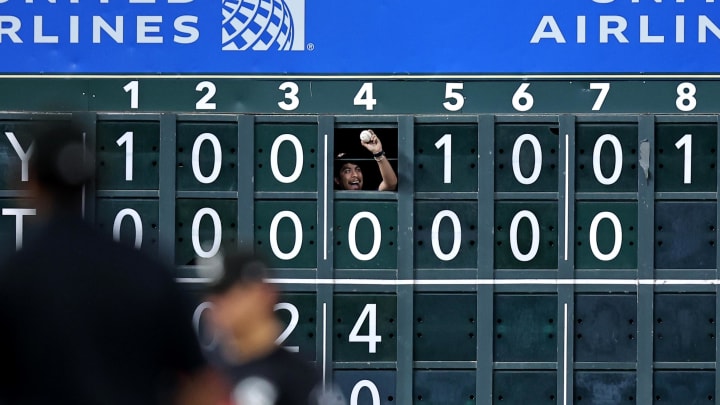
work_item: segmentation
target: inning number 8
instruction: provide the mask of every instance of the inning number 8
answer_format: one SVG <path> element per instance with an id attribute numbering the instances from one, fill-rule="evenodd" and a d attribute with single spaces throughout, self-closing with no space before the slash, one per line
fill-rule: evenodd
<path id="1" fill-rule="evenodd" d="M 694 84 L 689 82 L 682 82 L 677 87 L 677 93 L 676 106 L 678 110 L 682 111 L 687 112 L 691 111 L 695 109 L 697 105 L 697 101 L 694 97 L 696 93 L 696 88 Z"/>

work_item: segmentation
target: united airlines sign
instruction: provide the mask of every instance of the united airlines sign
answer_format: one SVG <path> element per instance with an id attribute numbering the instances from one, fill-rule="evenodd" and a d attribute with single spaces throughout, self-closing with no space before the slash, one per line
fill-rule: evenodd
<path id="1" fill-rule="evenodd" d="M 719 73 L 720 59 L 715 56 L 720 45 L 720 5 L 713 0 L 500 0 L 492 1 L 460 0 L 445 8 L 430 0 L 401 0 L 390 2 L 379 0 L 177 0 L 0 0 L 0 74 L 108 74 L 113 73 L 190 74 L 429 74 L 606 73 Z"/>

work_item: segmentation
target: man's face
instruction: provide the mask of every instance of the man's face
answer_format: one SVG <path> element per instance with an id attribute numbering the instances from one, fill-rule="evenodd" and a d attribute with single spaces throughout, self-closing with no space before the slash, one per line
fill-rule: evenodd
<path id="1" fill-rule="evenodd" d="M 250 283 L 241 285 L 236 285 L 223 294 L 212 296 L 211 301 L 213 305 L 212 318 L 214 326 L 226 334 L 237 334 L 242 335 L 246 333 L 271 313 L 275 298 L 270 288 L 262 283 Z"/>
<path id="2" fill-rule="evenodd" d="M 362 190 L 363 184 L 363 177 L 361 169 L 358 165 L 351 163 L 344 163 L 339 172 L 339 176 L 335 179 L 336 183 L 340 185 L 344 190 Z"/>

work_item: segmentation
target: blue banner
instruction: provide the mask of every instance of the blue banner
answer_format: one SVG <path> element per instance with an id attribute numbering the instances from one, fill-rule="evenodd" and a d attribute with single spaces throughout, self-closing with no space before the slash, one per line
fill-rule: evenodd
<path id="1" fill-rule="evenodd" d="M 77 74 L 141 73 L 184 74 L 495 74 L 580 73 L 720 73 L 720 2 L 705 0 L 462 0 L 444 2 L 423 0 L 21 0 L 0 0 L 0 72 L 8 74 L 50 73 Z"/>

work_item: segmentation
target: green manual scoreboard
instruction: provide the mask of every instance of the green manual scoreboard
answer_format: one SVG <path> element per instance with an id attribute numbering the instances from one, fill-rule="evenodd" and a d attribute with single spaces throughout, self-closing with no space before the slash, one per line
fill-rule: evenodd
<path id="1" fill-rule="evenodd" d="M 97 181 L 85 191 L 84 214 L 109 236 L 173 263 L 179 283 L 198 301 L 192 318 L 202 345 L 208 349 L 218 343 L 202 321 L 211 309 L 200 293 L 208 279 L 203 262 L 229 247 L 251 248 L 267 257 L 276 270 L 272 280 L 283 292 L 276 311 L 286 327 L 277 341 L 318 365 L 327 383 L 339 387 L 349 404 L 710 404 L 720 395 L 718 367 L 718 170 L 720 83 L 713 76 L 455 77 L 191 77 L 34 77 L 0 79 L 4 94 L 0 99 L 0 251 L 4 255 L 22 247 L 24 223 L 38 212 L 25 197 L 26 164 L 33 152 L 28 130 L 38 119 L 76 119 L 86 131 L 86 142 L 97 154 Z M 370 128 L 378 134 L 399 179 L 397 192 L 334 190 L 334 155 L 359 147 L 359 131 Z M 369 153 L 363 167 L 368 185 L 377 180 L 377 167 Z"/>

